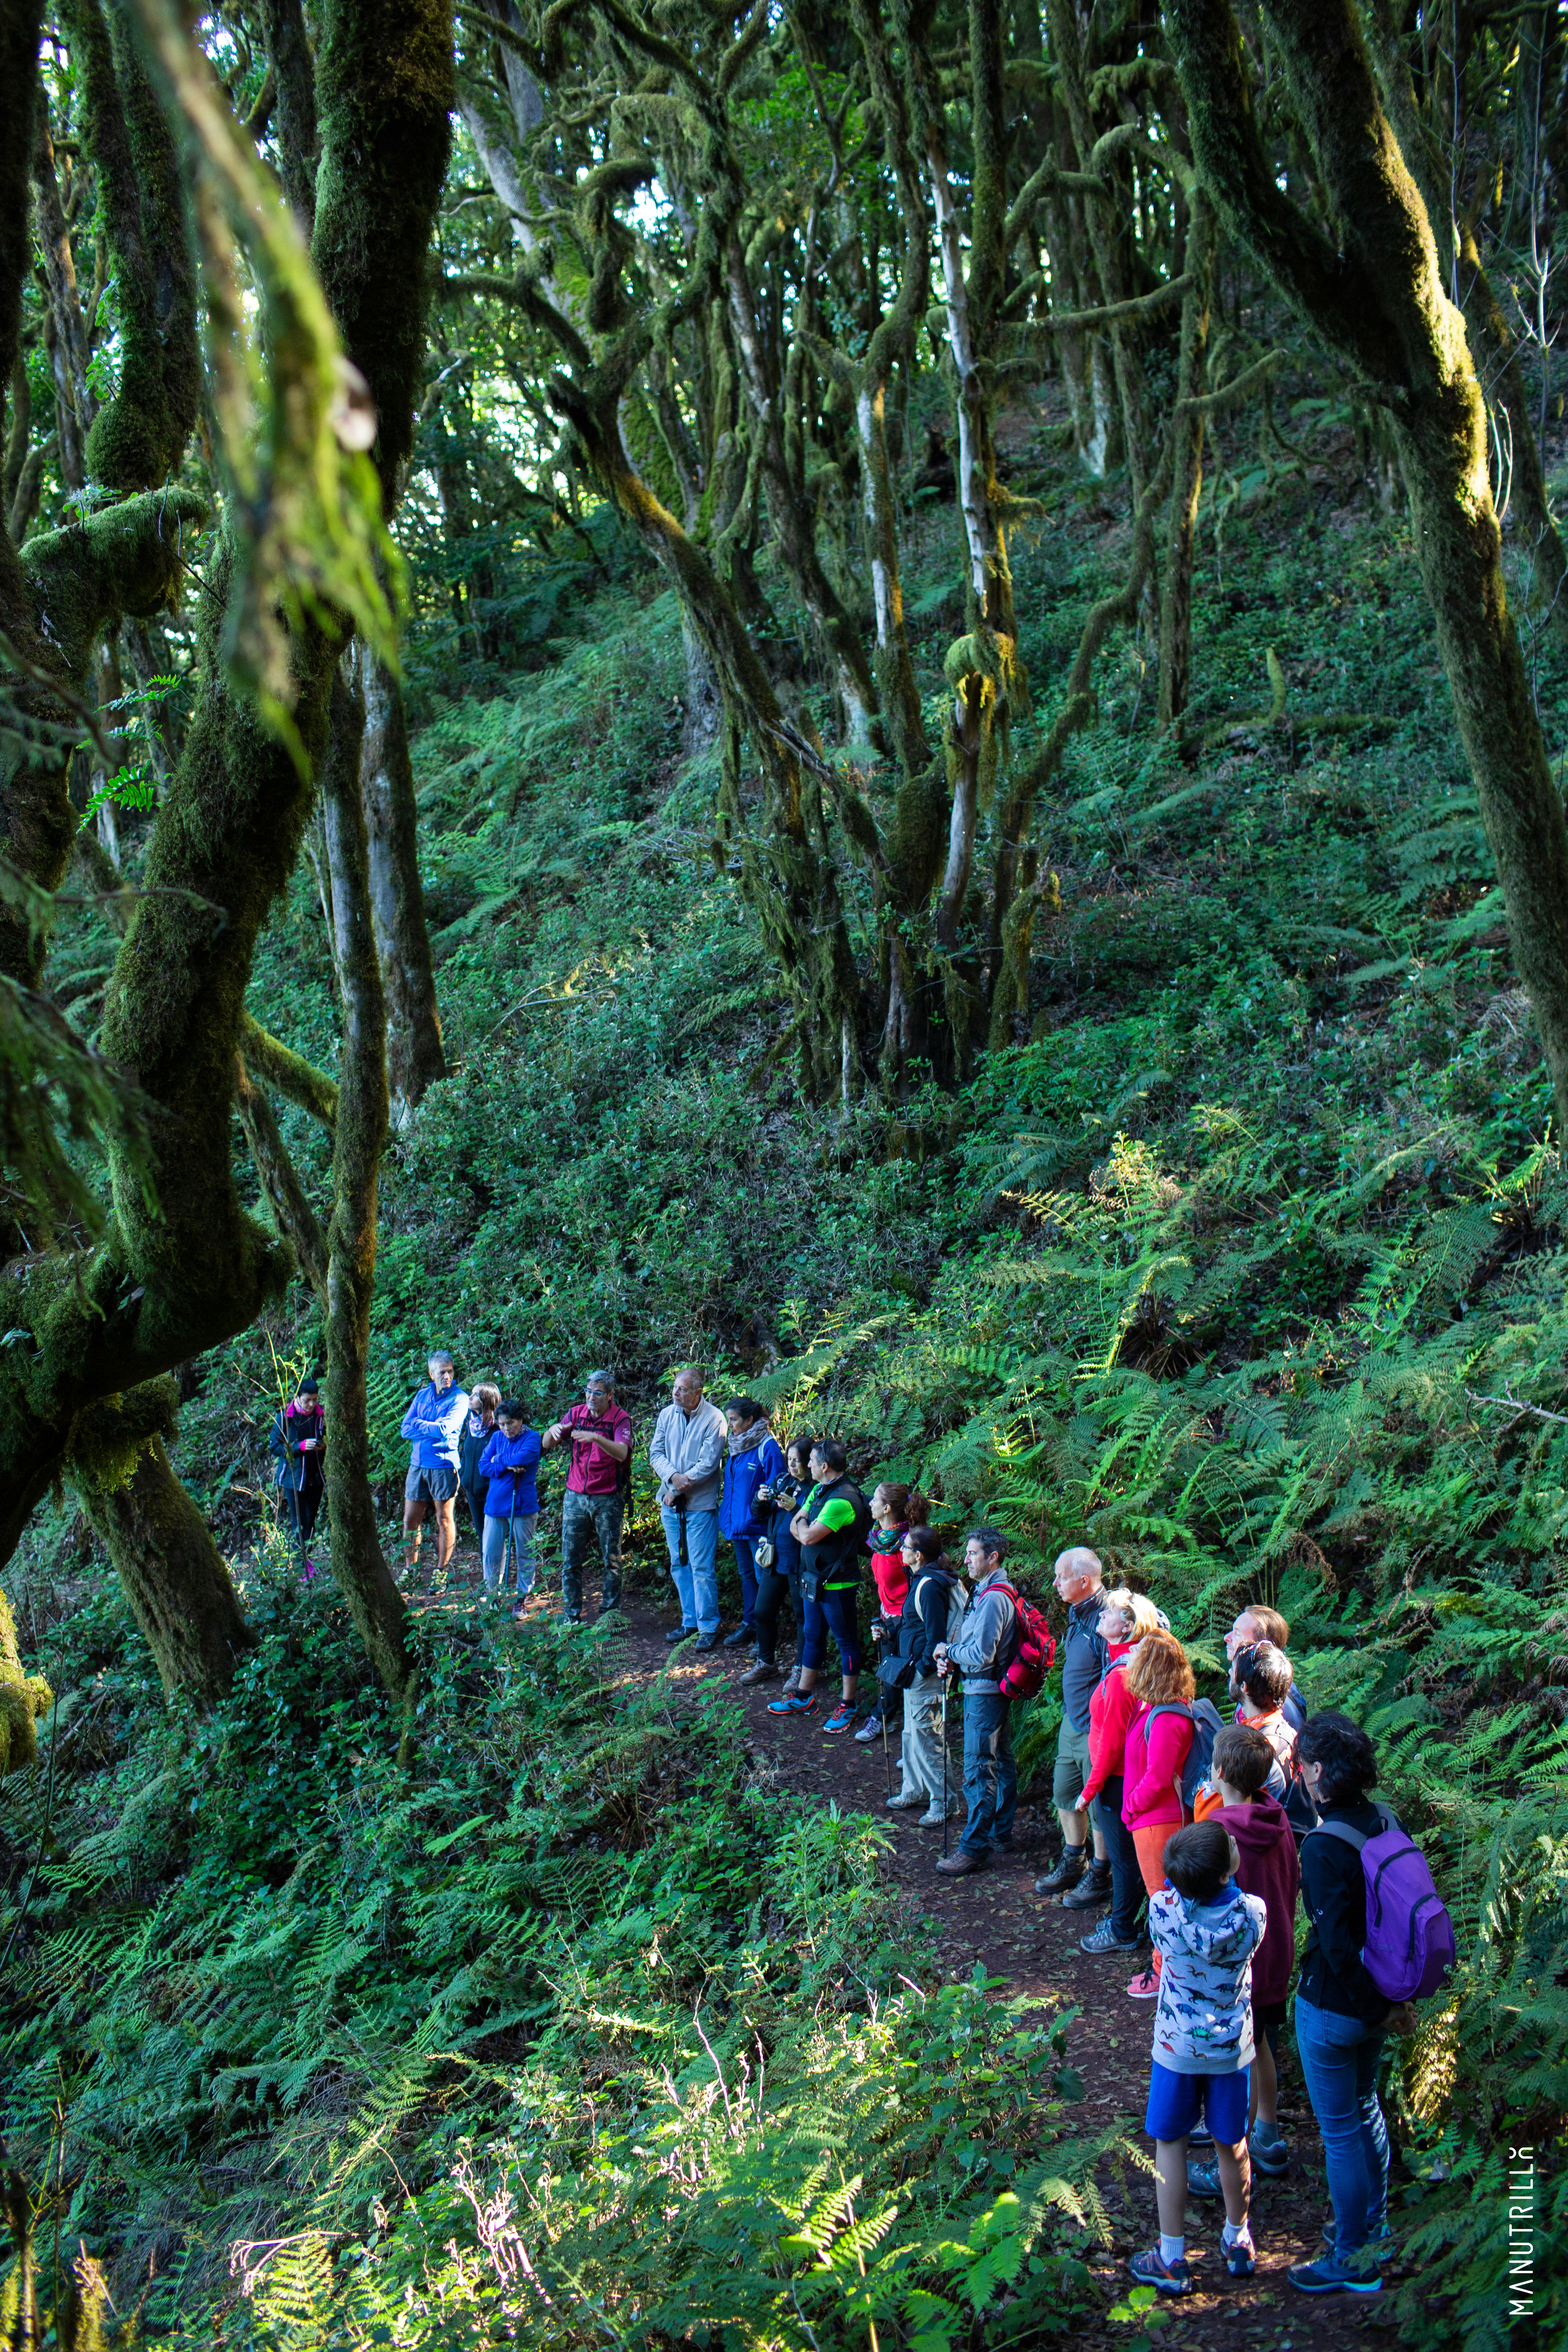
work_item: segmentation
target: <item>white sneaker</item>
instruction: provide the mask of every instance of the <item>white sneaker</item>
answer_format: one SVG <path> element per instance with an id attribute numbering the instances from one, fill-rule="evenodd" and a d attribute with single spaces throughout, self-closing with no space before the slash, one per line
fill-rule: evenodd
<path id="1" fill-rule="evenodd" d="M 925 1828 L 942 1827 L 945 1821 L 953 1821 L 962 1818 L 962 1809 L 954 1808 L 945 1814 L 937 1807 L 931 1807 L 919 1818 L 917 1825 Z"/>
<path id="2" fill-rule="evenodd" d="M 853 1736 L 858 1744 L 870 1744 L 879 1738 L 880 1731 L 880 1718 L 874 1715 L 868 1717 Z"/>
<path id="3" fill-rule="evenodd" d="M 886 1799 L 887 1808 L 893 1810 L 917 1810 L 927 1805 L 928 1798 L 924 1790 L 908 1792 L 901 1791 Z"/>

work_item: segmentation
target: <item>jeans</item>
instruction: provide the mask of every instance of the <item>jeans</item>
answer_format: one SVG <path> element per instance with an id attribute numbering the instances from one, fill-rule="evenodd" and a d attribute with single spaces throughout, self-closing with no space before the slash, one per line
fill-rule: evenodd
<path id="1" fill-rule="evenodd" d="M 568 1487 L 563 1497 L 562 1525 L 563 1593 L 567 1615 L 574 1619 L 581 1616 L 583 1602 L 582 1568 L 591 1538 L 596 1539 L 603 1565 L 600 1613 L 616 1608 L 620 1603 L 622 1573 L 620 1546 L 626 1501 L 620 1491 L 598 1495 L 583 1495 Z"/>
<path id="2" fill-rule="evenodd" d="M 758 1582 L 758 1572 L 754 1565 L 752 1547 L 755 1539 L 738 1537 L 731 1538 L 741 1591 L 742 1623 L 754 1628 Z"/>
<path id="3" fill-rule="evenodd" d="M 487 1591 L 492 1594 L 504 1593 L 508 1588 L 509 1570 L 508 1559 L 510 1534 L 510 1572 L 519 1599 L 531 1591 L 535 1579 L 534 1538 L 538 1519 L 537 1511 L 528 1514 L 515 1514 L 508 1517 L 488 1516 L 483 1522 L 482 1567 Z"/>
<path id="4" fill-rule="evenodd" d="M 969 1813 L 960 1843 L 964 1852 L 983 1854 L 991 1844 L 1004 1842 L 1011 1835 L 1017 1794 L 1017 1773 L 1013 1753 L 1010 1700 L 996 1693 L 965 1693 L 963 1704 L 963 1791 Z"/>
<path id="5" fill-rule="evenodd" d="M 1308 2094 L 1323 2143 L 1329 2188 L 1335 2221 L 1335 2259 L 1345 2262 L 1381 2232 L 1386 2221 L 1389 2146 L 1377 2091 L 1377 2075 L 1384 2030 L 1334 2011 L 1319 2009 L 1298 1994 L 1294 2019 L 1297 2045 Z"/>
<path id="6" fill-rule="evenodd" d="M 858 1674 L 860 1660 L 858 1634 L 858 1590 L 852 1587 L 830 1591 L 819 1588 L 816 1599 L 805 1601 L 805 1619 L 801 1649 L 801 1664 L 807 1668 L 819 1669 L 826 1660 L 827 1638 L 830 1633 L 839 1653 L 841 1675 L 847 1679 Z"/>
<path id="7" fill-rule="evenodd" d="M 772 1664 L 775 1659 L 779 1610 L 786 1591 L 792 1599 L 798 1649 L 804 1626 L 804 1610 L 799 1589 L 798 1564 L 787 1572 L 775 1568 L 757 1570 L 758 1586 L 753 1615 L 759 1661 Z"/>
<path id="8" fill-rule="evenodd" d="M 1124 1780 L 1120 1774 L 1106 1780 L 1096 1801 L 1098 1821 L 1102 1830 L 1111 1874 L 1112 1897 L 1110 1916 L 1112 1931 L 1122 1940 L 1131 1940 L 1137 1933 L 1144 1892 L 1142 1875 L 1133 1837 L 1121 1818 Z"/>
<path id="9" fill-rule="evenodd" d="M 697 1629 L 705 1638 L 716 1633 L 721 1622 L 716 1568 L 717 1507 L 707 1511 L 679 1513 L 667 1506 L 659 1507 L 670 1562 L 670 1572 L 680 1601 L 682 1626 Z M 682 1528 L 686 1536 L 686 1562 L 680 1560 Z"/>

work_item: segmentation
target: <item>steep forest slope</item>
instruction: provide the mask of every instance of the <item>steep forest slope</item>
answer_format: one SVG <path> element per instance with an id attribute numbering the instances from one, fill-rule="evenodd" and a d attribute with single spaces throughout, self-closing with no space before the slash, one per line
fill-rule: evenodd
<path id="1" fill-rule="evenodd" d="M 688 1357 L 773 1402 L 782 1427 L 844 1430 L 858 1462 L 921 1478 L 955 1531 L 982 1508 L 1018 1531 L 1029 1564 L 1080 1537 L 1163 1605 L 1218 1688 L 1222 1626 L 1247 1595 L 1285 1608 L 1309 1696 L 1352 1707 L 1380 1742 L 1389 1795 L 1428 1845 L 1460 1928 L 1460 1977 L 1392 2063 L 1406 2340 L 1486 2346 L 1508 2335 L 1496 2211 L 1510 2146 L 1536 2143 L 1555 2219 L 1568 2026 L 1564 1369 L 1568 1202 L 1540 1054 L 1508 962 L 1486 846 L 1455 747 L 1401 516 L 1381 509 L 1347 433 L 1306 414 L 1300 461 L 1237 479 L 1197 597 L 1193 726 L 1179 741 L 1139 726 L 1148 677 L 1130 646 L 1067 758 L 1045 826 L 1061 904 L 1036 931 L 1030 1040 L 986 1056 L 966 1090 L 814 1108 L 781 1055 L 775 975 L 713 849 L 711 758 L 680 755 L 681 631 L 670 597 L 614 530 L 563 583 L 535 667 L 478 693 L 432 633 L 415 671 L 415 753 L 447 1076 L 394 1139 L 385 1171 L 370 1387 L 382 1506 L 395 1507 L 398 1416 L 433 1343 L 551 1412 L 598 1360 L 616 1365 L 643 1443 L 670 1365 Z M 153 2332 L 272 2344 L 488 2341 L 493 2319 L 531 2343 L 786 2342 L 1017 2343 L 1098 2328 L 1121 2287 L 1097 2251 L 1100 2152 L 1049 2015 L 1014 2018 L 925 1970 L 878 1876 L 876 1828 L 785 1802 L 754 1769 L 727 1711 L 625 1680 L 612 1638 L 500 1624 L 475 1606 L 472 1566 L 422 1628 L 416 1762 L 406 1773 L 333 1588 L 293 1576 L 264 1456 L 271 1412 L 322 1345 L 303 1286 L 191 1371 L 176 1464 L 232 1555 L 260 1641 L 205 1725 L 170 1716 L 103 1559 L 70 1506 L 40 1517 L 13 1578 L 24 1658 L 63 1692 L 39 1771 L 5 1784 L 14 1878 L 5 1996 L 7 2145 L 47 2198 L 38 2227 L 108 2265 L 116 2306 Z M 1126 521 L 1058 458 L 1048 393 L 1009 415 L 1013 464 L 1044 499 L 1020 639 L 1035 677 L 1059 669 Z M 306 866 L 261 950 L 251 1007 L 300 1051 L 326 1060 L 335 1015 L 320 895 Z M 923 503 L 910 600 L 923 689 L 940 693 L 953 509 Z M 646 1462 L 637 1464 L 637 1588 L 662 1591 Z M 1538 647 L 1537 695 L 1553 742 L 1568 724 L 1563 663 Z M 1055 1732 L 1048 1691 L 1021 1727 L 1026 1759 Z M 1538 2277 L 1539 2341 L 1558 2332 L 1558 2288 Z M 302 1169 L 322 1150 L 307 1119 L 284 1115 Z"/>

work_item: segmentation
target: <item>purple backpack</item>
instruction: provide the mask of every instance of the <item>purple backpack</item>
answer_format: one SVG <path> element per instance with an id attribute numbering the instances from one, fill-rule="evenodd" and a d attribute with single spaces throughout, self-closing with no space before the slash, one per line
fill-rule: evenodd
<path id="1" fill-rule="evenodd" d="M 1456 1945 L 1451 1919 L 1436 1889 L 1426 1861 L 1388 1807 L 1376 1804 L 1381 1829 L 1371 1836 L 1341 1821 L 1321 1820 L 1312 1834 L 1332 1834 L 1360 1851 L 1366 1891 L 1366 1938 L 1360 1957 L 1375 1987 L 1393 2003 L 1424 1998 L 1438 1989 L 1455 1963 Z"/>

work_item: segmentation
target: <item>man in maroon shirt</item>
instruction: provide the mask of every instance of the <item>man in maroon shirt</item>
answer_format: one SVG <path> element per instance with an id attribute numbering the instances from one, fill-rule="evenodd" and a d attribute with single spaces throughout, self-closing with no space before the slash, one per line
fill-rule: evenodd
<path id="1" fill-rule="evenodd" d="M 563 1508 L 562 1528 L 563 1591 L 567 1622 L 581 1622 L 583 1603 L 582 1568 L 591 1534 L 597 1539 L 603 1564 L 600 1616 L 621 1607 L 620 1543 L 629 1477 L 632 1430 L 629 1417 L 615 1402 L 613 1374 L 601 1369 L 588 1375 L 584 1403 L 573 1407 L 543 1433 L 541 1449 L 546 1453 L 563 1442 L 569 1444 L 572 1455 Z"/>

